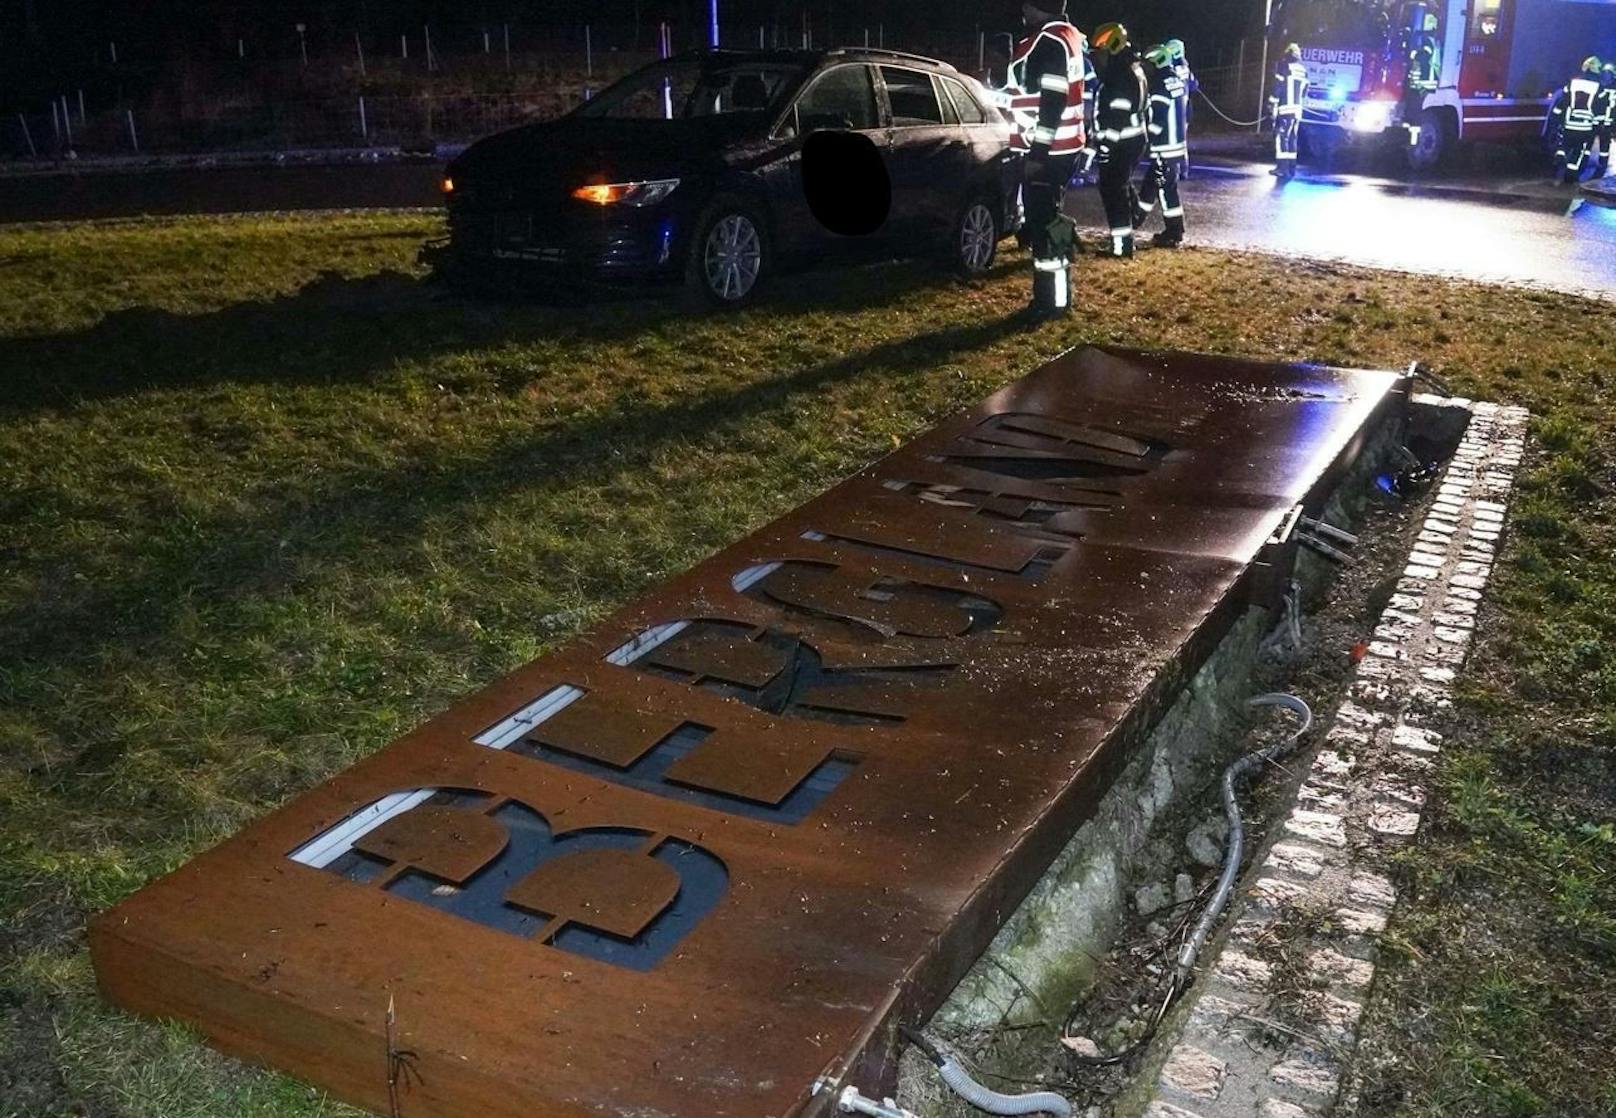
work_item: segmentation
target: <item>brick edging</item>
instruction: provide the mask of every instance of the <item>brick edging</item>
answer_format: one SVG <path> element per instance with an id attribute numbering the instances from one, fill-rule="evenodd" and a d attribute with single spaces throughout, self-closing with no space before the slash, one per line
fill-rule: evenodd
<path id="1" fill-rule="evenodd" d="M 1468 409 L 1471 417 L 1363 660 L 1272 848 L 1231 910 L 1232 930 L 1216 958 L 1203 963 L 1178 1040 L 1163 1064 L 1144 1118 L 1323 1118 L 1336 1104 L 1372 982 L 1377 941 L 1398 898 L 1394 883 L 1380 871 L 1388 854 L 1413 838 L 1419 826 L 1428 776 L 1442 740 L 1427 727 L 1430 713 L 1449 705 L 1455 677 L 1467 654 L 1480 601 L 1490 575 L 1516 470 L 1522 460 L 1528 411 L 1489 403 L 1422 397 L 1419 402 Z M 1308 988 L 1283 994 L 1271 988 L 1276 977 L 1258 952 L 1279 938 L 1302 946 Z M 1294 1001 L 1282 1022 L 1270 1018 L 1276 996 Z"/>

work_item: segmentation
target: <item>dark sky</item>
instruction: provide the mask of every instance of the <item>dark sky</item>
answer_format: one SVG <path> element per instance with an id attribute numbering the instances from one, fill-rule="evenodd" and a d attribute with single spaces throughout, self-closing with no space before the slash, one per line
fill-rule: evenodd
<path id="1" fill-rule="evenodd" d="M 31 87 L 71 86 L 104 67 L 114 40 L 124 67 L 145 66 L 148 73 L 178 58 L 204 62 L 234 55 L 238 37 L 257 58 L 297 56 L 296 22 L 304 22 L 310 53 L 347 51 L 357 29 L 379 49 L 405 31 L 416 34 L 429 23 L 440 51 L 463 49 L 480 39 L 480 27 L 511 24 L 516 43 L 569 42 L 581 38 L 583 23 L 593 24 L 597 46 L 631 46 L 637 27 L 640 45 L 648 46 L 658 21 L 669 19 L 685 43 L 693 43 L 705 22 L 706 0 L 140 0 L 0 0 L 0 101 L 31 95 Z M 797 29 L 806 9 L 820 46 L 829 30 L 841 42 L 859 42 L 863 26 L 885 24 L 887 45 L 927 49 L 928 42 L 969 41 L 977 30 L 1008 31 L 1020 26 L 1020 0 L 719 0 L 724 21 L 753 29 L 761 23 Z M 1123 18 L 1142 40 L 1179 36 L 1190 44 L 1191 58 L 1210 59 L 1259 23 L 1261 0 L 1071 0 L 1073 20 L 1087 31 L 1105 20 Z"/>
<path id="2" fill-rule="evenodd" d="M 311 39 L 347 37 L 357 27 L 382 36 L 430 23 L 447 28 L 507 22 L 529 28 L 576 28 L 587 22 L 624 27 L 667 19 L 678 25 L 696 27 L 705 19 L 705 0 L 145 0 L 0 0 L 0 50 L 30 38 L 47 49 L 117 36 L 129 42 L 233 41 L 238 34 L 260 40 L 295 40 L 294 23 L 305 22 Z M 1018 0 L 720 0 L 724 18 L 751 24 L 774 21 L 796 27 L 806 7 L 817 29 L 835 26 L 843 39 L 865 23 L 884 22 L 890 34 L 921 34 L 946 30 L 1011 29 L 1020 21 Z M 1260 17 L 1260 0 L 1072 0 L 1074 20 L 1087 29 L 1102 21 L 1121 18 L 1145 34 L 1165 28 L 1194 28 L 1194 38 L 1231 40 Z"/>

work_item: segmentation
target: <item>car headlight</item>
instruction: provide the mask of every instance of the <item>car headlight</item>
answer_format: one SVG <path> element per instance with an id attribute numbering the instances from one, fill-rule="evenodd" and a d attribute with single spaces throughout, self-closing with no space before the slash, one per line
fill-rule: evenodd
<path id="1" fill-rule="evenodd" d="M 680 179 L 666 179 L 624 183 L 584 185 L 572 191 L 572 198 L 600 205 L 622 204 L 637 207 L 645 207 L 655 205 L 669 196 L 679 184 Z"/>
<path id="2" fill-rule="evenodd" d="M 1378 101 L 1361 103 L 1357 106 L 1351 120 L 1351 126 L 1355 131 L 1372 132 L 1383 131 L 1390 123 L 1393 105 L 1389 102 Z"/>

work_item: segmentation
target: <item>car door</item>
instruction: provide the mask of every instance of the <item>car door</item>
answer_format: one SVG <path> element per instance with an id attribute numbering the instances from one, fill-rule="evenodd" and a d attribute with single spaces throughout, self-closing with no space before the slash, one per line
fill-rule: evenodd
<path id="1" fill-rule="evenodd" d="M 775 216 L 775 233 L 780 250 L 792 256 L 812 256 L 838 248 L 852 238 L 840 237 L 825 229 L 810 212 L 803 188 L 801 160 L 803 143 L 814 131 L 830 130 L 860 133 L 884 153 L 886 142 L 872 68 L 861 62 L 833 64 L 809 79 L 773 133 L 781 146 L 780 153 L 765 175 Z"/>
<path id="2" fill-rule="evenodd" d="M 879 67 L 889 116 L 888 138 L 889 162 L 893 184 L 893 232 L 915 240 L 942 235 L 952 223 L 964 191 L 964 175 L 970 163 L 970 151 L 951 102 L 946 116 L 939 89 L 930 73 L 905 67 L 884 65 Z"/>
<path id="3" fill-rule="evenodd" d="M 999 116 L 987 106 L 985 99 L 972 92 L 967 82 L 949 76 L 938 76 L 937 80 L 943 94 L 958 116 L 966 146 L 965 165 L 961 186 L 970 198 L 983 193 L 998 207 L 1006 229 L 1013 226 L 1013 203 L 1020 181 L 1019 167 L 1010 146 L 1010 129 Z"/>

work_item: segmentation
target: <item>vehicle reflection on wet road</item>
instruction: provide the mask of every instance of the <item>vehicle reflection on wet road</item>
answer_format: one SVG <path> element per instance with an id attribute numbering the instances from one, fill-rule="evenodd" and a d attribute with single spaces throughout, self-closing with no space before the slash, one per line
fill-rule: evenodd
<path id="1" fill-rule="evenodd" d="M 1616 297 L 1616 210 L 1590 204 L 1575 204 L 1573 192 L 1537 191 L 1527 195 L 1417 186 L 1361 176 L 1301 177 L 1289 184 L 1280 184 L 1260 165 L 1198 167 L 1183 188 L 1191 244 L 1246 249 L 1488 281 L 1528 284 Z M 1084 227 L 1101 227 L 1104 217 L 1094 190 L 1072 190 L 1067 209 Z"/>

